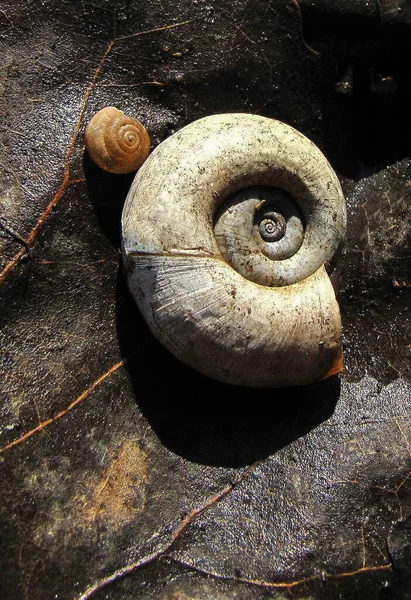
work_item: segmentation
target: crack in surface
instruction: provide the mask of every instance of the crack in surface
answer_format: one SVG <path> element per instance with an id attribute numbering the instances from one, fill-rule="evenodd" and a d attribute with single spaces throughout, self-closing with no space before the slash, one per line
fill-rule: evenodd
<path id="1" fill-rule="evenodd" d="M 403 506 L 400 498 L 399 493 L 404 484 L 410 479 L 411 475 L 411 471 L 408 471 L 396 488 L 391 488 L 385 487 L 381 485 L 369 485 L 365 483 L 355 479 L 347 480 L 341 480 L 333 481 L 330 485 L 357 485 L 367 490 L 378 490 L 395 496 L 399 506 L 398 507 L 399 514 L 398 521 L 402 521 L 404 516 L 403 513 Z"/>
<path id="2" fill-rule="evenodd" d="M 153 251 L 146 251 L 132 250 L 126 251 L 126 257 L 141 257 L 145 258 L 153 256 L 153 257 L 178 258 L 206 258 L 218 260 L 226 264 L 226 261 L 219 255 L 215 254 L 206 252 L 201 248 L 202 252 L 197 250 L 196 248 L 190 248 L 192 249 L 187 249 L 163 251 L 164 252 L 158 251 L 159 252 Z"/>
<path id="3" fill-rule="evenodd" d="M 71 141 L 65 155 L 63 180 L 58 190 L 41 215 L 31 232 L 26 241 L 28 248 L 32 245 L 42 226 L 49 216 L 54 208 L 65 193 L 69 186 L 70 178 L 70 161 L 73 154 L 80 130 L 83 123 L 85 112 L 87 108 L 89 98 L 105 62 L 111 51 L 116 40 L 112 40 L 108 45 L 95 71 L 91 82 L 84 96 L 82 106 Z M 0 274 L 0 282 L 2 282 L 10 271 L 18 264 L 20 260 L 27 252 L 24 246 L 15 256 L 14 258 L 9 261 Z"/>
<path id="4" fill-rule="evenodd" d="M 258 461 L 243 471 L 237 480 L 226 486 L 221 492 L 210 498 L 202 505 L 190 511 L 179 526 L 173 532 L 171 541 L 162 549 L 138 561 L 132 563 L 116 571 L 111 575 L 88 589 L 76 599 L 79 600 L 88 600 L 101 590 L 136 571 L 157 561 L 162 561 L 175 564 L 207 577 L 223 581 L 228 581 L 262 588 L 277 589 L 283 589 L 289 592 L 294 588 L 316 581 L 324 582 L 331 580 L 352 577 L 366 573 L 377 571 L 393 571 L 393 566 L 391 562 L 379 565 L 366 565 L 364 531 L 362 535 L 363 547 L 362 566 L 355 570 L 338 573 L 330 573 L 323 571 L 308 577 L 292 581 L 281 581 L 273 582 L 261 580 L 256 580 L 235 576 L 227 576 L 203 569 L 169 555 L 176 543 L 196 518 L 202 514 L 208 509 L 225 498 L 241 483 L 248 478 L 263 461 Z"/>
<path id="5" fill-rule="evenodd" d="M 0 273 L 0 284 L 7 276 L 27 253 L 29 248 L 31 247 L 43 225 L 67 190 L 72 181 L 70 181 L 70 164 L 84 119 L 88 104 L 89 99 L 106 61 L 116 43 L 120 41 L 171 29 L 189 24 L 194 20 L 192 19 L 183 22 L 167 25 L 120 37 L 115 37 L 109 42 L 103 55 L 95 71 L 91 81 L 84 95 L 80 112 L 70 143 L 65 154 L 63 179 L 59 188 L 41 215 L 25 241 L 26 243 L 6 265 Z"/>
<path id="6" fill-rule="evenodd" d="M 0 228 L 21 245 L 27 250 L 28 252 L 29 248 L 27 241 L 11 227 L 0 218 Z"/>
<path id="7" fill-rule="evenodd" d="M 115 364 L 95 381 L 73 401 L 64 409 L 55 415 L 55 416 L 40 422 L 38 426 L 30 430 L 18 438 L 9 443 L 0 449 L 0 454 L 20 444 L 31 437 L 38 432 L 42 431 L 51 424 L 64 416 L 85 399 L 104 381 L 125 364 L 124 359 Z"/>
<path id="8" fill-rule="evenodd" d="M 78 597 L 77 600 L 87 600 L 106 587 L 141 568 L 149 565 L 156 561 L 166 558 L 172 560 L 167 555 L 186 530 L 197 517 L 205 512 L 209 508 L 222 500 L 232 492 L 235 488 L 252 474 L 262 461 L 257 461 L 244 470 L 236 480 L 226 486 L 222 491 L 210 498 L 203 504 L 198 507 L 191 510 L 172 534 L 171 541 L 162 549 L 146 557 L 141 560 L 130 564 L 116 571 L 111 575 L 91 587 Z"/>
<path id="9" fill-rule="evenodd" d="M 191 564 L 171 557 L 166 557 L 168 561 L 205 576 L 222 581 L 230 581 L 258 587 L 274 589 L 285 589 L 289 591 L 296 587 L 315 581 L 320 581 L 325 582 L 329 580 L 355 576 L 367 572 L 388 570 L 392 571 L 393 567 L 391 562 L 386 564 L 373 566 L 363 566 L 356 570 L 345 572 L 332 574 L 323 572 L 298 580 L 287 582 L 272 582 L 261 580 L 256 580 L 233 576 L 226 576 L 202 569 Z"/>
<path id="10" fill-rule="evenodd" d="M 398 418 L 394 418 L 395 422 L 400 432 L 402 438 L 405 443 L 409 457 L 411 458 L 411 447 L 410 442 L 407 437 L 402 426 L 400 425 L 399 420 Z"/>

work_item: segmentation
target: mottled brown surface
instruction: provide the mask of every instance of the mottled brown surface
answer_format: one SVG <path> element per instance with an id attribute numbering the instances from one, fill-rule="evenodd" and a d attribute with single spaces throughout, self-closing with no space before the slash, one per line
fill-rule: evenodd
<path id="1" fill-rule="evenodd" d="M 180 2 L 28 2 L 9 0 L 0 9 L 2 114 L 1 177 L 1 301 L 2 391 L 0 444 L 2 480 L 0 507 L 1 598 L 15 600 L 100 598 L 173 600 L 318 598 L 330 600 L 358 598 L 402 599 L 410 596 L 411 431 L 410 404 L 410 98 L 410 2 L 323 1 L 285 2 Z M 350 210 L 347 246 L 333 276 L 344 324 L 346 370 L 340 380 L 295 390 L 255 391 L 215 384 L 184 367 L 159 346 L 147 330 L 127 290 L 119 257 L 119 217 L 131 177 L 101 173 L 84 154 L 83 127 L 97 109 L 112 104 L 139 118 L 148 127 L 154 146 L 185 124 L 213 112 L 246 111 L 280 119 L 300 130 L 322 148 L 340 177 Z"/>

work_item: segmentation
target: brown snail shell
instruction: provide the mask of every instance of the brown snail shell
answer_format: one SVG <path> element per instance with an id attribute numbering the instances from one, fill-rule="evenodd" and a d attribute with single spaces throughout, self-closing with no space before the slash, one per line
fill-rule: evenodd
<path id="1" fill-rule="evenodd" d="M 203 118 L 187 126 L 160 144 L 136 175 L 125 204 L 122 219 L 122 249 L 130 289 L 151 330 L 165 346 L 183 362 L 211 377 L 224 382 L 255 387 L 267 387 L 308 384 L 342 370 L 341 318 L 333 287 L 325 268 L 338 254 L 344 240 L 346 228 L 345 200 L 337 177 L 321 151 L 307 138 L 291 127 L 279 121 L 249 114 L 221 114 Z"/>
<path id="2" fill-rule="evenodd" d="M 150 137 L 144 126 L 137 120 L 129 117 L 115 107 L 106 107 L 95 114 L 88 124 L 85 131 L 85 145 L 88 153 L 92 160 L 101 168 L 112 173 L 121 174 L 129 173 L 138 169 L 148 157 L 150 150 Z"/>

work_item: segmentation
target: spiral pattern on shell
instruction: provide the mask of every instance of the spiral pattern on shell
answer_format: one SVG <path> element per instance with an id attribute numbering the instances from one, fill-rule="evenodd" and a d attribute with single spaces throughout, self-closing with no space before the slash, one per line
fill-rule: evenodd
<path id="1" fill-rule="evenodd" d="M 85 143 L 87 151 L 94 162 L 100 167 L 110 172 L 119 174 L 132 172 L 138 169 L 148 157 L 150 150 L 150 140 L 148 132 L 140 122 L 126 115 L 115 107 L 106 107 L 94 115 L 87 127 L 85 133 Z"/>
<path id="2" fill-rule="evenodd" d="M 305 277 L 301 266 L 297 270 L 285 262 L 278 263 L 273 261 L 284 261 L 291 258 L 300 248 L 304 240 L 304 220 L 297 204 L 288 193 L 280 189 L 261 186 L 254 186 L 235 193 L 219 209 L 214 227 L 214 233 L 221 252 L 229 263 L 246 278 L 263 285 L 275 286 L 290 284 Z"/>
<path id="3" fill-rule="evenodd" d="M 224 382 L 259 387 L 307 384 L 341 370 L 341 319 L 333 288 L 325 269 L 339 251 L 344 240 L 346 223 L 345 203 L 338 179 L 318 148 L 295 129 L 276 120 L 248 114 L 223 114 L 203 118 L 184 128 L 160 144 L 137 174 L 125 203 L 122 221 L 122 249 L 130 288 L 142 313 L 153 332 L 167 348 L 185 363 L 207 375 Z"/>

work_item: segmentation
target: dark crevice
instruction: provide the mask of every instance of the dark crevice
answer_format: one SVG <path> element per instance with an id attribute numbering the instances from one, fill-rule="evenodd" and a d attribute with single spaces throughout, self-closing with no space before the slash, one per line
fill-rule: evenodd
<path id="1" fill-rule="evenodd" d="M 321 59 L 330 75 L 327 95 L 324 99 L 323 109 L 324 121 L 324 149 L 336 169 L 345 176 L 355 179 L 359 179 L 409 156 L 411 148 L 411 114 L 409 110 L 411 98 L 411 79 L 409 75 L 409 64 L 411 56 L 411 29 L 406 23 L 382 24 L 378 12 L 369 16 L 349 14 L 335 14 L 302 7 L 303 34 L 307 44 L 321 55 Z"/>

